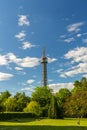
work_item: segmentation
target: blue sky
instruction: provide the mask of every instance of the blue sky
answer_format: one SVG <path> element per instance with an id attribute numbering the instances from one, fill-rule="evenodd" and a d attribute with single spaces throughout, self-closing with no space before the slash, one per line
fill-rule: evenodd
<path id="1" fill-rule="evenodd" d="M 76 80 L 80 80 L 83 76 L 87 78 L 87 13 L 86 15 L 87 9 L 87 0 L 14 0 L 0 0 L 0 91 L 9 90 L 13 95 L 17 92 L 24 92 L 28 95 L 30 95 L 36 86 L 40 86 L 43 84 L 41 83 L 42 77 L 42 73 L 41 69 L 42 69 L 40 62 L 42 54 L 42 47 L 45 46 L 48 59 L 48 84 L 50 88 L 52 88 L 55 93 L 57 91 L 61 88 L 65 87 L 69 89 L 73 89 L 73 82 Z"/>

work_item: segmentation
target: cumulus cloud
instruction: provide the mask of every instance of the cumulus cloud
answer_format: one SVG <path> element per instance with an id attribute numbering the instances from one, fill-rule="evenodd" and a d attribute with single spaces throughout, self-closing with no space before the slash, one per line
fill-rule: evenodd
<path id="1" fill-rule="evenodd" d="M 68 88 L 66 89 L 72 90 L 73 88 L 74 87 L 72 82 L 68 83 L 61 83 L 53 84 L 49 84 L 49 89 L 50 87 L 53 91 L 55 93 L 59 91 L 59 89 L 64 88 Z"/>
<path id="2" fill-rule="evenodd" d="M 36 46 L 34 45 L 33 45 L 29 42 L 23 42 L 23 46 L 20 48 L 24 50 L 31 48 Z"/>
<path id="3" fill-rule="evenodd" d="M 83 62 L 81 61 L 86 62 L 87 62 L 87 47 L 78 47 L 73 50 L 71 50 L 63 56 L 67 59 L 72 59 L 74 63 L 75 62 Z"/>
<path id="4" fill-rule="evenodd" d="M 72 42 L 76 40 L 72 37 L 70 38 L 68 38 L 63 41 L 69 43 Z"/>
<path id="5" fill-rule="evenodd" d="M 60 77 L 67 78 L 65 77 L 70 77 L 80 74 L 84 75 L 82 74 L 87 74 L 87 47 L 78 47 L 73 50 L 70 50 L 69 52 L 64 55 L 66 59 L 70 60 L 70 61 L 73 66 L 69 68 L 67 69 L 69 70 L 67 70 L 63 72 L 63 70 L 60 74 Z"/>
<path id="6" fill-rule="evenodd" d="M 24 25 L 29 26 L 30 25 L 30 21 L 29 21 L 27 16 L 25 15 L 19 15 L 18 24 L 19 26 L 23 26 Z"/>
<path id="7" fill-rule="evenodd" d="M 14 76 L 13 74 L 5 73 L 0 72 L 0 81 L 9 80 Z"/>
<path id="8" fill-rule="evenodd" d="M 1 61 L 0 65 L 4 66 L 2 65 L 9 65 L 11 63 L 16 63 L 14 64 L 19 65 L 17 66 L 22 68 L 23 67 L 30 67 L 28 68 L 34 67 L 40 64 L 40 58 L 32 57 L 27 57 L 29 56 L 22 58 L 18 57 L 14 54 L 12 53 L 8 53 L 5 55 L 0 55 L 0 58 L 2 62 Z M 16 69 L 17 69 L 17 68 L 16 67 Z"/>
<path id="9" fill-rule="evenodd" d="M 27 84 L 31 84 L 35 82 L 35 80 L 33 79 L 29 79 L 28 81 L 27 79 Z"/>
<path id="10" fill-rule="evenodd" d="M 15 69 L 18 70 L 16 69 L 21 69 L 26 67 L 29 68 L 35 67 L 39 65 L 41 60 L 40 58 L 35 57 L 31 57 L 27 56 L 23 58 L 21 58 L 17 56 L 13 53 L 8 53 L 5 55 L 0 55 L 0 58 L 2 62 L 1 61 L 0 65 L 4 66 L 2 65 L 10 65 L 10 63 L 12 63 L 16 64 L 19 68 L 16 67 Z M 52 58 L 49 57 L 48 60 L 49 63 L 51 63 L 57 60 L 58 59 Z"/>
<path id="11" fill-rule="evenodd" d="M 26 35 L 25 31 L 22 31 L 20 32 L 16 35 L 15 36 L 19 41 L 23 41 L 25 39 Z"/>
<path id="12" fill-rule="evenodd" d="M 78 35 L 77 33 L 77 37 L 81 37 L 83 35 L 79 33 Z"/>
<path id="13" fill-rule="evenodd" d="M 26 57 L 22 59 L 21 60 L 21 61 L 17 63 L 19 66 L 23 67 L 27 67 L 31 68 L 36 66 L 39 65 L 39 58 L 31 57 Z"/>
<path id="14" fill-rule="evenodd" d="M 8 61 L 7 60 L 6 55 L 0 55 L 0 66 L 4 65 L 8 65 Z"/>
<path id="15" fill-rule="evenodd" d="M 48 62 L 51 63 L 57 61 L 57 59 L 56 58 L 52 58 L 48 57 Z"/>
<path id="16" fill-rule="evenodd" d="M 79 28 L 84 25 L 84 22 L 80 22 L 72 24 L 71 24 L 67 26 L 67 31 L 70 32 L 78 32 L 82 29 Z"/>
<path id="17" fill-rule="evenodd" d="M 28 91 L 32 92 L 33 90 L 33 88 L 27 87 L 25 88 L 20 89 L 23 91 Z"/>
<path id="18" fill-rule="evenodd" d="M 20 71 L 24 69 L 20 67 L 15 67 L 15 71 L 16 70 Z"/>
<path id="19" fill-rule="evenodd" d="M 36 66 L 39 65 L 39 58 L 33 57 L 28 57 L 28 56 L 24 58 L 21 58 L 17 57 L 12 53 L 8 53 L 7 55 L 10 63 L 11 62 L 12 62 L 16 64 L 21 67 L 27 67 L 31 68 Z"/>

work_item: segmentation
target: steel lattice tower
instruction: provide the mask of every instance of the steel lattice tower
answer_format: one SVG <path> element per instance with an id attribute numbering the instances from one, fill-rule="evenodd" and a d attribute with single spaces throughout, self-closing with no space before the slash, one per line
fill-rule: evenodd
<path id="1" fill-rule="evenodd" d="M 47 58 L 45 52 L 45 48 L 43 48 L 43 52 L 41 60 L 42 68 L 42 84 L 43 86 L 47 86 L 47 62 L 48 64 Z"/>

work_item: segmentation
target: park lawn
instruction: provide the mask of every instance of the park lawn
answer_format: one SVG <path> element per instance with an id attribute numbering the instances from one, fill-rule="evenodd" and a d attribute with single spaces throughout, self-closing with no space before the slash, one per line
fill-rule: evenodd
<path id="1" fill-rule="evenodd" d="M 27 119 L 16 119 L 18 120 L 14 120 L 6 122 L 0 122 L 0 130 L 87 130 L 87 119 L 81 119 L 81 122 L 79 126 L 77 123 L 77 119 L 65 119 L 61 120 L 53 119 L 42 119 L 38 120 L 34 119 L 36 120 L 32 119 L 33 120 Z"/>

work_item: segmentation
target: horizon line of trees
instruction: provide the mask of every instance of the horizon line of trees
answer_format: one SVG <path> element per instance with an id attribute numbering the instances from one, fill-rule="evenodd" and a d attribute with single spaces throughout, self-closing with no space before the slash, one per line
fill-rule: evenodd
<path id="1" fill-rule="evenodd" d="M 31 96 L 32 97 L 26 96 L 24 92 L 22 93 L 17 92 L 14 96 L 11 96 L 10 92 L 6 90 L 5 92 L 0 92 L 0 112 L 27 112 L 36 114 L 39 117 L 48 117 L 54 119 L 68 117 L 87 117 L 87 85 L 87 81 L 85 77 L 81 77 L 83 78 L 79 81 L 77 79 L 74 83 L 74 88 L 70 91 L 69 89 L 65 88 L 61 88 L 57 93 L 53 93 L 52 89 L 49 89 L 47 86 L 37 87 L 35 89 Z"/>

